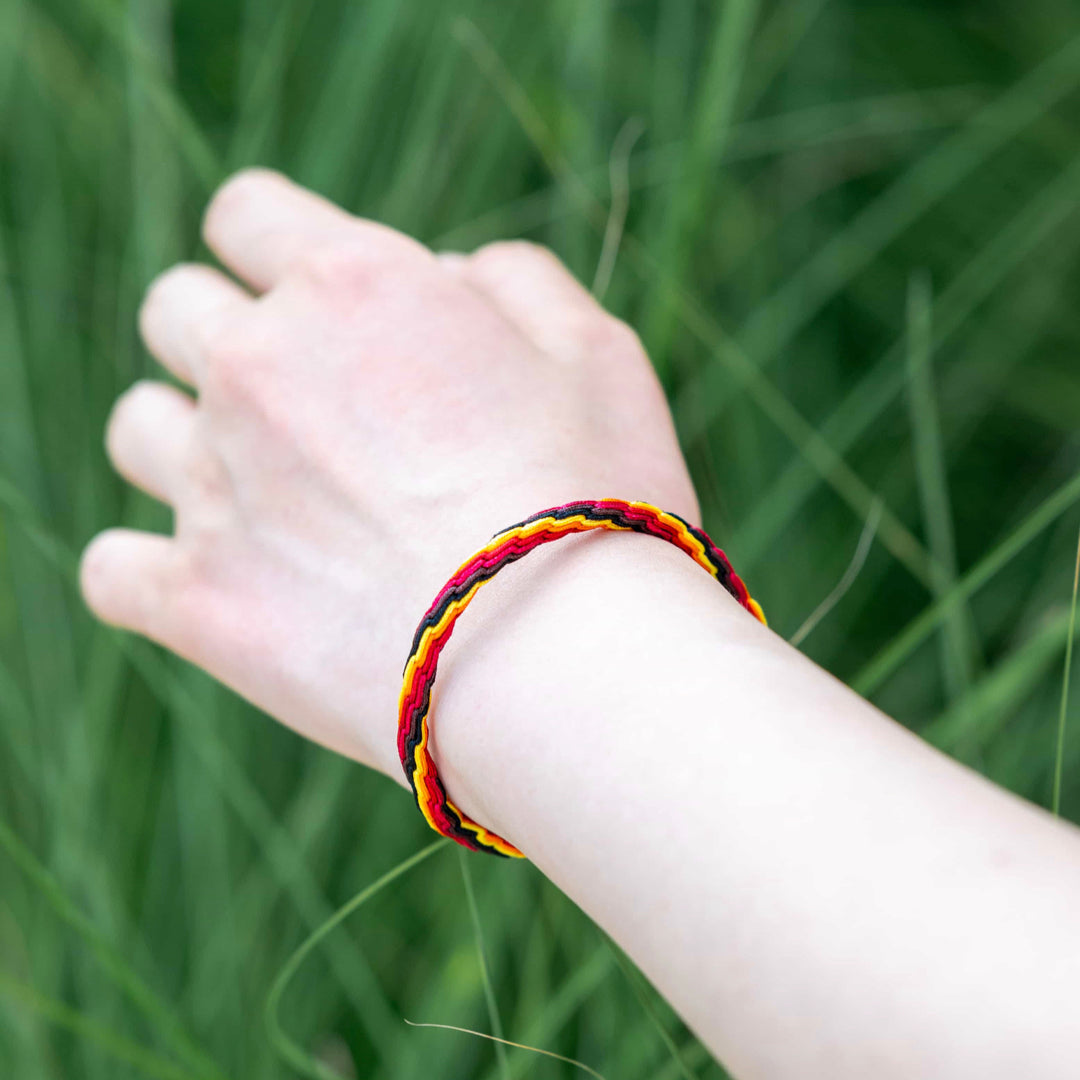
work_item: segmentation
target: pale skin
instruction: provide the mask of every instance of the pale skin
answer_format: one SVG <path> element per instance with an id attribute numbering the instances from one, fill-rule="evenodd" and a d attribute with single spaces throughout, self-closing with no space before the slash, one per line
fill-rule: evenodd
<path id="1" fill-rule="evenodd" d="M 762 627 L 682 552 L 653 538 L 605 532 L 550 544 L 497 576 L 462 617 L 441 664 L 433 704 L 433 753 L 453 799 L 470 815 L 509 839 L 621 944 L 737 1078 L 1075 1077 L 1080 1059 L 1080 832 L 997 788 L 928 747 Z M 121 397 L 107 426 L 106 449 L 122 476 L 175 509 L 173 537 L 115 529 L 97 536 L 82 557 L 82 592 L 99 618 L 154 639 L 202 667 L 299 733 L 405 783 L 394 743 L 401 669 L 416 623 L 448 576 L 498 529 L 566 500 L 612 496 L 646 500 L 700 524 L 698 505 L 661 389 L 633 331 L 603 311 L 548 251 L 525 243 L 495 244 L 468 255 L 438 256 L 394 230 L 355 218 L 271 172 L 248 170 L 225 184 L 206 212 L 204 238 L 233 277 L 205 266 L 176 266 L 151 286 L 139 320 L 148 349 L 192 391 L 144 381 Z"/>

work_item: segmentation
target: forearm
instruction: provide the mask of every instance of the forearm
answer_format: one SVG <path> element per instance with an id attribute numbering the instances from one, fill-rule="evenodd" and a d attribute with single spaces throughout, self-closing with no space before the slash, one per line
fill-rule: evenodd
<path id="1" fill-rule="evenodd" d="M 461 620 L 441 670 L 433 706 L 434 749 L 449 790 L 466 812 L 506 835 L 623 945 L 737 1076 L 1066 1075 L 1080 1050 L 1072 993 L 1080 978 L 1080 849 L 1074 832 L 936 753 L 759 626 L 682 553 L 647 537 L 604 535 L 564 541 L 499 575 Z"/>
<path id="2" fill-rule="evenodd" d="M 567 539 L 498 574 L 458 625 L 435 684 L 432 748 L 451 794 L 466 812 L 514 842 L 622 943 L 706 1041 L 743 1077 L 1067 1075 L 1080 1055 L 1071 991 L 1080 981 L 1080 844 L 1070 831 L 932 752 L 764 630 L 683 554 L 651 538 L 618 534 Z M 661 386 L 635 335 L 603 311 L 551 254 L 526 244 L 497 244 L 447 261 L 387 227 L 354 218 L 276 175 L 257 170 L 234 177 L 214 198 L 203 225 L 207 243 L 243 284 L 207 267 L 175 266 L 151 287 L 139 323 L 151 352 L 198 395 L 153 382 L 131 388 L 111 415 L 106 444 L 121 473 L 175 510 L 174 537 L 112 529 L 96 537 L 82 559 L 82 590 L 99 617 L 149 636 L 195 662 L 303 734 L 395 773 L 395 705 L 412 621 L 467 552 L 476 521 L 495 527 L 588 493 L 628 494 L 693 519 L 698 508 Z"/>

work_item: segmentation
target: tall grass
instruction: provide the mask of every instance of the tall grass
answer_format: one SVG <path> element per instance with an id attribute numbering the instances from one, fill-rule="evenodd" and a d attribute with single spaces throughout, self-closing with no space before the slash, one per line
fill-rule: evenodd
<path id="1" fill-rule="evenodd" d="M 389 881 L 388 875 L 431 841 L 397 787 L 303 742 L 171 656 L 92 622 L 74 591 L 74 553 L 105 524 L 168 529 L 167 512 L 121 485 L 106 466 L 100 436 L 111 401 L 137 376 L 161 374 L 137 343 L 133 317 L 147 280 L 176 259 L 198 257 L 198 212 L 227 171 L 254 161 L 279 167 L 357 212 L 385 220 L 437 246 L 467 248 L 510 234 L 549 244 L 642 335 L 670 396 L 710 529 L 732 553 L 781 634 L 792 635 L 816 614 L 804 649 L 929 739 L 1023 796 L 1080 818 L 1080 739 L 1062 691 L 1080 507 L 1078 256 L 1080 252 L 1080 18 L 1058 0 L 1019 5 L 860 4 L 853 0 L 556 0 L 545 5 L 454 0 L 6 0 L 0 6 L 0 1077 L 288 1078 L 300 1069 L 343 1076 L 508 1078 L 582 1075 L 573 1064 L 410 1021 L 478 1030 L 583 1062 L 607 1078 L 725 1074 L 601 934 L 531 867 L 437 853 Z M 347 921 L 329 922 L 348 900 L 378 881 Z M 275 984 L 270 1032 L 262 1015 Z"/>

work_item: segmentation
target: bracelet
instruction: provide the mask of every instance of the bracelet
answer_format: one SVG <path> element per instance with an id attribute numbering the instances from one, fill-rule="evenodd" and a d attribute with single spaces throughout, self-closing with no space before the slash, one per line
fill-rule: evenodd
<path id="1" fill-rule="evenodd" d="M 495 534 L 491 541 L 460 566 L 433 602 L 417 629 L 405 667 L 398 714 L 398 750 L 402 765 L 423 816 L 433 829 L 470 849 L 508 857 L 525 857 L 512 844 L 467 817 L 449 800 L 428 748 L 430 729 L 429 707 L 440 653 L 451 636 L 455 622 L 482 586 L 502 568 L 543 544 L 592 529 L 630 530 L 658 537 L 678 546 L 719 581 L 730 594 L 762 623 L 766 621 L 759 605 L 754 601 L 724 555 L 703 530 L 693 526 L 680 517 L 643 502 L 605 499 L 574 502 L 538 513 Z"/>

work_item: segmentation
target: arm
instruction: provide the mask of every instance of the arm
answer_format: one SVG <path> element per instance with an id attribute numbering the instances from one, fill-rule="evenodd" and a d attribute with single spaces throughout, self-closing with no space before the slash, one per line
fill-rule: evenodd
<path id="1" fill-rule="evenodd" d="M 1062 1077 L 1074 1075 L 1080 1038 L 1076 993 L 1080 971 L 1080 852 L 1076 832 L 951 761 L 881 714 L 753 620 L 686 557 L 662 543 L 637 536 L 602 536 L 529 567 L 517 582 L 496 579 L 460 622 L 437 708 L 438 755 L 449 788 L 467 813 L 512 839 L 628 951 L 701 1037 L 737 1077 Z"/>
<path id="2" fill-rule="evenodd" d="M 1080 1033 L 1067 991 L 1080 980 L 1080 846 L 1076 834 L 932 751 L 765 630 L 683 554 L 646 536 L 590 534 L 541 549 L 497 576 L 459 623 L 436 682 L 433 747 L 449 790 L 465 811 L 517 844 L 626 948 L 704 1039 L 741 1076 L 1063 1075 L 1080 1054 Z M 108 426 L 108 451 L 124 476 L 175 507 L 175 537 L 109 530 L 83 556 L 83 592 L 100 617 L 150 636 L 197 663 L 303 734 L 403 781 L 393 739 L 400 671 L 416 622 L 453 569 L 495 530 L 548 505 L 607 494 L 647 500 L 696 521 L 698 508 L 660 388 L 632 332 L 600 310 L 549 254 L 525 244 L 495 245 L 472 256 L 439 259 L 395 231 L 355 219 L 270 173 L 246 173 L 222 189 L 206 215 L 206 241 L 248 289 L 205 267 L 176 267 L 152 287 L 141 315 L 142 333 L 158 359 L 197 391 L 197 400 L 161 384 L 140 384 L 121 399 Z"/>

